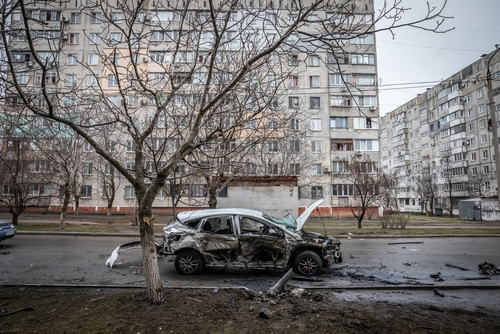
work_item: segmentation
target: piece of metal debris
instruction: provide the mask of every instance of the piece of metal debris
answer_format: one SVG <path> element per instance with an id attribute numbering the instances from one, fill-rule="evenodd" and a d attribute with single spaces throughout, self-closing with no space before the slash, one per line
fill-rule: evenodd
<path id="1" fill-rule="evenodd" d="M 411 242 L 390 242 L 387 244 L 391 245 L 406 244 L 424 244 L 424 242 L 422 241 L 415 241 Z"/>
<path id="2" fill-rule="evenodd" d="M 259 317 L 265 319 L 270 319 L 272 316 L 272 311 L 266 308 L 261 308 L 260 312 L 259 313 Z"/>
<path id="3" fill-rule="evenodd" d="M 305 281 L 312 281 L 314 282 L 321 281 L 320 279 L 319 281 L 317 277 L 312 277 L 299 275 L 295 275 L 290 279 L 294 280 Z"/>
<path id="4" fill-rule="evenodd" d="M 442 274 L 439 272 L 436 274 L 431 274 L 430 277 L 435 279 L 436 282 L 440 282 L 445 281 L 440 275 Z"/>
<path id="5" fill-rule="evenodd" d="M 446 263 L 445 266 L 453 268 L 455 268 L 459 269 L 463 271 L 469 271 L 471 270 L 463 267 L 462 267 L 452 264 Z"/>
<path id="6" fill-rule="evenodd" d="M 213 292 L 216 293 L 219 291 L 219 287 L 215 287 L 217 288 L 214 288 Z"/>
<path id="7" fill-rule="evenodd" d="M 435 288 L 434 290 L 434 294 L 439 295 L 437 296 L 443 297 L 445 296 L 439 289 Z"/>
<path id="8" fill-rule="evenodd" d="M 479 272 L 483 274 L 495 275 L 499 275 L 500 273 L 500 267 L 498 267 L 493 264 L 486 262 L 483 263 L 478 265 Z"/>
<path id="9" fill-rule="evenodd" d="M 403 265 L 407 266 L 411 266 L 411 264 L 409 263 L 403 263 Z"/>

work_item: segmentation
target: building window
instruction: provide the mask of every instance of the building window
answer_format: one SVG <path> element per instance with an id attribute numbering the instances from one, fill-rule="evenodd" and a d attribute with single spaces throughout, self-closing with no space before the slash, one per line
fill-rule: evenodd
<path id="1" fill-rule="evenodd" d="M 489 174 L 490 172 L 489 166 L 487 165 L 485 166 L 483 166 L 483 174 Z"/>
<path id="2" fill-rule="evenodd" d="M 290 151 L 293 152 L 300 152 L 300 139 L 296 138 L 291 138 L 290 141 Z"/>
<path id="3" fill-rule="evenodd" d="M 290 75 L 288 79 L 289 83 L 289 87 L 299 87 L 299 76 L 297 75 Z"/>
<path id="4" fill-rule="evenodd" d="M 348 118 L 346 117 L 330 117 L 330 128 L 342 128 L 347 129 L 348 127 Z"/>
<path id="5" fill-rule="evenodd" d="M 292 175 L 300 175 L 300 164 L 298 163 L 290 163 L 289 168 L 289 174 Z"/>
<path id="6" fill-rule="evenodd" d="M 24 72 L 26 73 L 16 73 L 16 79 L 19 85 L 20 84 L 27 84 L 29 78 L 28 73 Z"/>
<path id="7" fill-rule="evenodd" d="M 319 199 L 323 198 L 323 187 L 321 186 L 312 186 L 311 189 L 311 198 L 314 199 Z"/>
<path id="8" fill-rule="evenodd" d="M 336 184 L 332 185 L 332 195 L 335 196 L 353 196 L 354 194 L 354 185 L 352 184 Z"/>
<path id="9" fill-rule="evenodd" d="M 77 82 L 77 78 L 76 74 L 70 74 L 66 75 L 65 85 L 68 86 L 76 86 Z"/>
<path id="10" fill-rule="evenodd" d="M 342 86 L 350 82 L 350 74 L 346 74 L 336 73 L 334 74 L 330 74 L 329 77 L 329 84 L 332 86 Z"/>
<path id="11" fill-rule="evenodd" d="M 379 149 L 378 140 L 372 139 L 359 139 L 361 140 L 356 140 L 354 141 L 355 145 L 354 149 L 357 151 L 378 151 Z"/>
<path id="12" fill-rule="evenodd" d="M 91 87 L 92 86 L 96 86 L 97 84 L 97 77 L 94 75 L 88 75 L 87 78 L 87 86 Z"/>
<path id="13" fill-rule="evenodd" d="M 349 162 L 347 161 L 333 161 L 332 166 L 332 173 L 344 174 L 348 174 L 349 172 Z"/>
<path id="14" fill-rule="evenodd" d="M 482 158 L 483 160 L 488 159 L 488 151 L 486 150 L 484 150 L 480 153 L 482 153 Z"/>
<path id="15" fill-rule="evenodd" d="M 81 187 L 81 191 L 80 196 L 82 198 L 91 198 L 92 196 L 92 186 L 90 185 L 85 185 Z"/>
<path id="16" fill-rule="evenodd" d="M 102 19 L 102 13 L 100 12 L 92 12 L 90 15 L 90 23 L 93 24 L 97 24 L 101 23 Z"/>
<path id="17" fill-rule="evenodd" d="M 122 14 L 121 12 L 111 12 L 110 18 L 112 19 L 110 20 L 116 23 L 121 23 L 122 19 L 123 19 Z"/>
<path id="18" fill-rule="evenodd" d="M 300 106 L 300 97 L 294 96 L 290 96 L 289 99 L 289 108 L 299 108 Z"/>
<path id="19" fill-rule="evenodd" d="M 268 129 L 275 130 L 279 129 L 278 128 L 278 119 L 270 119 L 267 121 L 267 125 Z"/>
<path id="20" fill-rule="evenodd" d="M 321 119 L 313 118 L 314 119 L 310 119 L 310 130 L 313 131 L 321 131 Z"/>
<path id="21" fill-rule="evenodd" d="M 116 53 L 111 53 L 109 57 L 109 62 L 112 64 L 117 65 L 119 64 L 120 54 Z"/>
<path id="22" fill-rule="evenodd" d="M 313 88 L 319 88 L 320 86 L 320 77 L 318 76 L 310 76 L 309 79 L 310 83 L 310 87 Z"/>
<path id="23" fill-rule="evenodd" d="M 117 75 L 109 75 L 108 78 L 108 86 L 118 86 L 118 82 L 116 76 Z"/>
<path id="24" fill-rule="evenodd" d="M 271 153 L 277 153 L 279 151 L 279 147 L 278 142 L 277 140 L 273 140 L 268 142 L 268 152 Z"/>
<path id="25" fill-rule="evenodd" d="M 474 132 L 474 123 L 469 123 L 469 132 Z"/>
<path id="26" fill-rule="evenodd" d="M 111 45 L 115 45 L 121 42 L 122 37 L 121 33 L 111 33 L 110 36 L 110 41 Z M 97 42 L 96 44 L 98 44 Z"/>
<path id="27" fill-rule="evenodd" d="M 81 13 L 71 13 L 70 16 L 70 23 L 81 23 Z"/>
<path id="28" fill-rule="evenodd" d="M 79 33 L 70 33 L 68 36 L 68 44 L 79 44 Z"/>
<path id="29" fill-rule="evenodd" d="M 485 111 L 485 105 L 483 104 L 479 105 L 478 106 L 478 113 L 484 113 Z"/>
<path id="30" fill-rule="evenodd" d="M 321 153 L 322 151 L 322 142 L 319 140 L 312 140 L 311 143 L 311 152 L 316 153 Z"/>
<path id="31" fill-rule="evenodd" d="M 316 67 L 320 66 L 319 65 L 319 57 L 315 55 L 310 55 L 309 54 L 308 59 L 309 66 Z"/>
<path id="32" fill-rule="evenodd" d="M 93 167 L 92 163 L 83 163 L 82 166 L 82 174 L 87 175 L 91 175 L 93 171 Z"/>
<path id="33" fill-rule="evenodd" d="M 487 142 L 487 136 L 485 135 L 481 135 L 481 143 L 483 144 Z"/>
<path id="34" fill-rule="evenodd" d="M 320 109 L 320 97 L 310 97 L 310 109 Z"/>
<path id="35" fill-rule="evenodd" d="M 298 119 L 291 119 L 291 130 L 300 130 L 300 120 Z"/>
<path id="36" fill-rule="evenodd" d="M 94 44 L 96 45 L 100 44 L 100 35 L 96 33 L 90 33 L 89 36 L 90 44 Z"/>
<path id="37" fill-rule="evenodd" d="M 311 174 L 314 175 L 321 175 L 322 173 L 322 164 L 318 163 L 315 163 L 311 164 Z"/>
<path id="38" fill-rule="evenodd" d="M 125 186 L 124 191 L 124 198 L 127 199 L 134 199 L 136 197 L 135 190 L 133 186 Z"/>
<path id="39" fill-rule="evenodd" d="M 482 98 L 483 96 L 483 91 L 484 90 L 480 89 L 478 90 L 477 91 L 477 98 Z"/>
<path id="40" fill-rule="evenodd" d="M 484 186 L 484 190 L 486 191 L 490 191 L 491 189 L 491 185 L 490 181 L 485 181 Z"/>
<path id="41" fill-rule="evenodd" d="M 88 55 L 88 65 L 98 65 L 99 61 L 99 58 L 97 54 L 91 53 L 89 54 Z"/>
<path id="42" fill-rule="evenodd" d="M 77 65 L 78 63 L 78 54 L 76 53 L 72 53 L 67 55 L 67 61 L 68 65 Z"/>
<path id="43" fill-rule="evenodd" d="M 353 140 L 351 139 L 331 139 L 330 143 L 330 147 L 331 151 L 353 151 Z"/>
<path id="44" fill-rule="evenodd" d="M 271 175 L 278 175 L 279 173 L 279 167 L 278 163 L 271 163 L 273 164 L 268 164 L 268 174 Z"/>
<path id="45" fill-rule="evenodd" d="M 474 152 L 473 151 L 470 155 L 470 159 L 471 161 L 475 161 L 476 159 L 476 153 Z"/>

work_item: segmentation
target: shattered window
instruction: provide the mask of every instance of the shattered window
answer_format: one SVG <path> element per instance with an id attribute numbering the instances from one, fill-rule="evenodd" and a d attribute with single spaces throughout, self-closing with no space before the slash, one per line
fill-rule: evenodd
<path id="1" fill-rule="evenodd" d="M 221 234 L 232 234 L 233 230 L 231 222 L 231 217 L 229 216 L 219 216 L 215 217 L 211 217 L 206 219 L 202 226 L 202 231 L 205 232 Z"/>

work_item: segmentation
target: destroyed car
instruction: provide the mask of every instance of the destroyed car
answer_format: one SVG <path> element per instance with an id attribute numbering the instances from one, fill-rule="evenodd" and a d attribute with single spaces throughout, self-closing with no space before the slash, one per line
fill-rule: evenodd
<path id="1" fill-rule="evenodd" d="M 302 230 L 303 225 L 310 214 L 323 200 L 319 200 L 310 207 L 296 220 L 289 214 L 283 218 L 276 218 L 256 210 L 244 209 L 215 209 L 180 212 L 173 223 L 168 225 L 164 229 L 163 243 L 157 246 L 157 251 L 160 255 L 173 257 L 175 268 L 178 273 L 187 275 L 198 274 L 206 267 L 217 268 L 272 269 L 287 269 L 291 267 L 298 274 L 308 276 L 315 275 L 321 272 L 323 268 L 342 262 L 342 254 L 340 250 L 340 243 L 336 238 Z M 134 247 L 131 242 L 120 246 L 114 251 L 107 263 L 111 266 L 121 251 Z"/>
<path id="2" fill-rule="evenodd" d="M 14 237 L 17 232 L 17 231 L 15 227 L 10 221 L 6 220 L 0 220 L 0 241 L 1 241 Z"/>

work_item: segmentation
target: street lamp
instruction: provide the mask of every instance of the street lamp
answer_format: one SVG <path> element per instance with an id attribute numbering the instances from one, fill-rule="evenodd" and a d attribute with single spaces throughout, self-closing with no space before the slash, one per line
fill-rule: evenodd
<path id="1" fill-rule="evenodd" d="M 486 77 L 488 93 L 488 102 L 491 118 L 491 127 L 493 135 L 493 144 L 495 159 L 496 176 L 497 186 L 497 197 L 500 205 L 500 150 L 499 146 L 498 137 L 497 121 L 496 116 L 495 105 L 493 97 L 492 82 L 492 78 L 490 68 L 490 63 L 496 54 L 500 51 L 499 44 L 495 44 L 496 50 L 488 60 L 487 65 L 487 72 Z"/>

